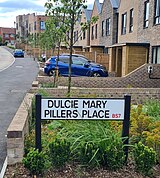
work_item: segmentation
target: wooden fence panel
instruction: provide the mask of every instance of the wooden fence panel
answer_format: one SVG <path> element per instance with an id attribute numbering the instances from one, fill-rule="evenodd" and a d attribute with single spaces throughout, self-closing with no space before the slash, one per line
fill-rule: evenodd
<path id="1" fill-rule="evenodd" d="M 108 69 L 109 67 L 109 56 L 108 54 L 93 52 L 76 51 L 72 52 L 75 54 L 79 54 L 85 56 L 87 58 L 91 61 L 96 62 L 103 65 Z M 51 57 L 52 55 L 53 57 L 53 51 L 51 50 L 46 50 L 46 51 L 39 48 L 34 48 L 28 47 L 27 49 L 27 53 L 30 55 L 35 56 L 33 57 L 37 58 L 41 57 L 42 53 L 45 53 L 47 57 L 47 59 Z M 70 53 L 69 49 L 61 49 L 60 52 L 60 54 L 65 54 L 65 53 L 69 54 Z M 55 50 L 54 53 L 54 55 L 57 55 L 58 54 L 58 50 Z"/>

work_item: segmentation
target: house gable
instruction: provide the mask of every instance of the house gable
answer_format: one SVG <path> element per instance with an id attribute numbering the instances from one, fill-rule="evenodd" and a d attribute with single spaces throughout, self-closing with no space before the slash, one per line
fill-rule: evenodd
<path id="1" fill-rule="evenodd" d="M 96 23 L 91 25 L 90 30 L 90 45 L 92 46 L 96 45 L 96 47 L 99 43 L 99 33 L 100 35 L 99 28 L 99 24 L 100 18 L 99 18 Z M 95 0 L 94 2 L 93 9 L 92 13 L 91 18 L 94 16 L 99 16 L 100 12 L 101 14 L 102 3 L 99 3 L 99 0 Z"/>
<path id="2" fill-rule="evenodd" d="M 118 25 L 117 27 L 118 22 L 118 18 L 117 9 L 119 5 L 119 0 L 104 0 L 102 7 L 101 13 L 100 16 L 100 25 L 99 23 L 100 29 L 100 44 L 106 47 L 107 47 L 116 43 L 117 41 Z"/>

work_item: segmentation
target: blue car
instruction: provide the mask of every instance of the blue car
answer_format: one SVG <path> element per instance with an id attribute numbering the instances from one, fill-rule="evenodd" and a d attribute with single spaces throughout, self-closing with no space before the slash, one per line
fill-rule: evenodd
<path id="1" fill-rule="evenodd" d="M 15 49 L 14 53 L 13 54 L 14 57 L 24 57 L 24 51 L 21 49 Z"/>
<path id="2" fill-rule="evenodd" d="M 98 77 L 106 77 L 108 76 L 108 72 L 105 67 L 99 64 L 91 62 L 85 57 L 81 55 L 74 54 L 72 55 L 71 72 L 71 76 L 75 77 L 78 76 Z M 69 61 L 70 57 L 69 54 L 59 55 L 58 66 L 58 71 L 60 76 L 68 76 L 69 74 Z M 45 62 L 44 71 L 44 73 L 50 76 L 53 76 L 55 72 L 57 56 L 53 56 Z"/>

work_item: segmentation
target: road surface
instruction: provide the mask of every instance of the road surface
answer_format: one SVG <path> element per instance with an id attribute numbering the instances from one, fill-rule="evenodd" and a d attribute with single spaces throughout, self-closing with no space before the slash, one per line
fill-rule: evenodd
<path id="1" fill-rule="evenodd" d="M 3 177 L 4 165 L 4 161 L 5 163 L 7 153 L 6 146 L 6 141 L 7 129 L 14 116 L 22 101 L 26 93 L 28 92 L 32 85 L 32 82 L 36 79 L 38 72 L 38 66 L 37 62 L 33 60 L 33 59 L 26 55 L 25 58 L 14 58 L 10 52 L 4 47 L 0 47 L 0 178 Z"/>

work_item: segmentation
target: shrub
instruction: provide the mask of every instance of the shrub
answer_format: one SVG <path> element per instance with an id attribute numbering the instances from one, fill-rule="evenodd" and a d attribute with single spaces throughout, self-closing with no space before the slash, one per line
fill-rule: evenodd
<path id="1" fill-rule="evenodd" d="M 50 161 L 49 163 L 48 158 L 45 152 L 42 151 L 40 152 L 34 148 L 32 148 L 29 152 L 26 157 L 24 157 L 22 161 L 25 167 L 29 170 L 32 175 L 39 175 L 44 173 L 50 166 Z"/>
<path id="2" fill-rule="evenodd" d="M 24 152 L 25 157 L 29 152 L 31 150 L 31 148 L 32 150 L 35 145 L 35 130 L 32 130 L 32 132 L 31 130 L 29 134 L 25 136 L 25 140 L 24 145 L 25 143 Z"/>
<path id="3" fill-rule="evenodd" d="M 152 119 L 144 113 L 143 114 L 142 105 L 138 105 L 137 108 L 133 109 L 132 107 L 131 114 L 131 127 L 130 131 L 131 139 L 130 138 L 131 143 L 138 143 L 140 141 L 144 140 L 144 136 L 143 133 L 144 131 L 148 131 L 150 130 L 150 126 L 153 120 L 154 119 Z"/>
<path id="4" fill-rule="evenodd" d="M 113 137 L 113 138 L 108 141 L 106 140 L 104 144 L 101 143 L 100 147 L 100 151 L 98 152 L 100 152 L 101 164 L 111 170 L 116 170 L 123 167 L 123 166 L 125 162 L 125 156 L 124 152 L 122 139 L 119 137 L 116 138 L 116 133 Z M 106 146 L 103 146 L 104 145 Z"/>
<path id="5" fill-rule="evenodd" d="M 139 143 L 135 145 L 135 147 L 133 151 L 134 161 L 135 159 L 135 164 L 137 171 L 138 171 L 144 174 L 145 175 L 149 175 L 151 174 L 151 170 L 155 164 L 156 162 L 156 155 L 155 151 L 151 148 L 150 148 L 147 146 L 146 146 L 140 142 Z"/>
<path id="6" fill-rule="evenodd" d="M 51 163 L 53 167 L 60 168 L 58 167 L 64 166 L 69 159 L 70 155 L 70 143 L 65 140 L 56 138 L 55 141 L 49 144 L 50 156 Z"/>
<path id="7" fill-rule="evenodd" d="M 145 131 L 147 132 L 143 132 L 143 134 L 145 138 L 145 144 L 148 146 L 153 148 L 156 152 L 157 161 L 160 163 L 160 121 L 159 121 L 152 123 L 152 128 L 149 132 Z"/>

